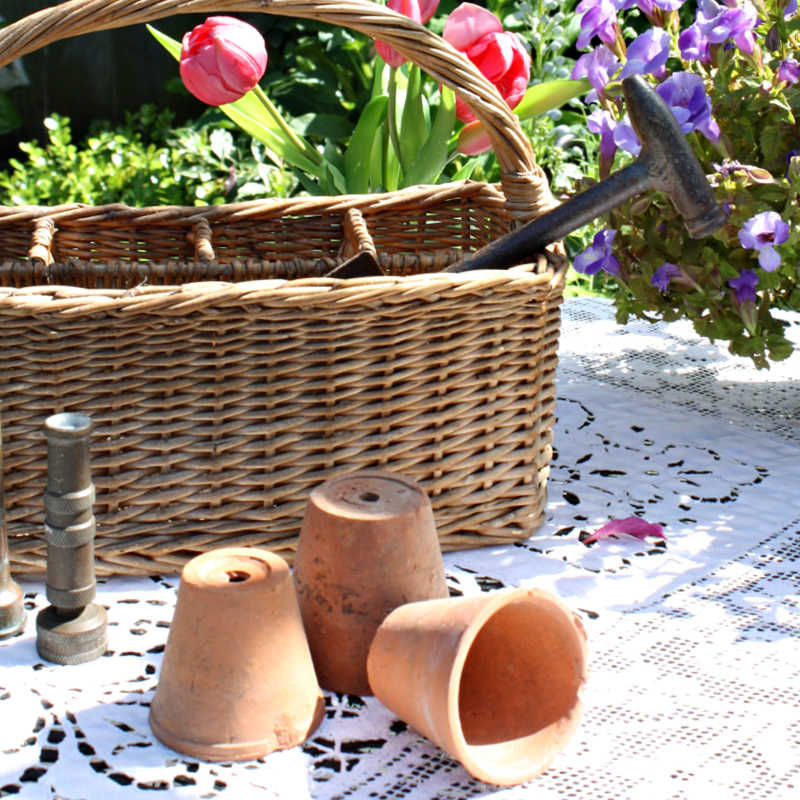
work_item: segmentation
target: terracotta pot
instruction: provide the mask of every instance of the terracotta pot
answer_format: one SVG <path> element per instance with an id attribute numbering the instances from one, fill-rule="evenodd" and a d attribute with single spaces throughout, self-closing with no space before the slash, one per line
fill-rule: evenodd
<path id="1" fill-rule="evenodd" d="M 208 761 L 245 760 L 302 743 L 318 726 L 324 714 L 324 701 L 315 675 L 288 566 L 282 558 L 267 551 L 248 548 L 222 548 L 196 557 L 184 567 L 158 685 L 150 710 L 150 725 L 158 740 L 174 750 Z"/>
<path id="2" fill-rule="evenodd" d="M 476 596 L 412 603 L 393 611 L 378 629 L 368 656 L 368 676 L 375 695 L 388 708 L 460 762 L 476 779 L 505 786 L 521 783 L 541 773 L 572 736 L 582 716 L 581 690 L 586 678 L 587 647 L 585 633 L 578 617 L 550 593 L 533 589 L 512 589 Z"/>
<path id="3" fill-rule="evenodd" d="M 390 611 L 404 603 L 447 596 L 444 569 L 430 501 L 414 480 L 382 471 L 366 471 L 332 478 L 311 492 L 305 511 L 293 569 L 303 619 L 318 678 L 323 689 L 358 695 L 370 694 L 366 663 L 369 646 L 379 625 Z"/>

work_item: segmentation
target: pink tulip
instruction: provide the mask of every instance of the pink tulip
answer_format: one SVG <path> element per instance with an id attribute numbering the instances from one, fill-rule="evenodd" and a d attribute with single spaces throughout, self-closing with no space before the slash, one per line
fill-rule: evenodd
<path id="1" fill-rule="evenodd" d="M 469 156 L 482 154 L 492 149 L 492 144 L 483 124 L 479 120 L 474 120 L 464 125 L 459 134 L 457 148 L 458 152 Z"/>
<path id="2" fill-rule="evenodd" d="M 414 21 L 424 25 L 431 19 L 439 4 L 439 0 L 388 0 L 387 7 L 391 10 L 407 16 Z M 389 66 L 398 67 L 407 60 L 389 45 L 378 40 L 375 45 L 378 53 Z"/>
<path id="3" fill-rule="evenodd" d="M 504 30 L 499 19 L 486 9 L 465 1 L 449 15 L 443 30 L 443 38 L 455 48 L 466 55 L 487 79 L 493 83 L 511 108 L 515 107 L 525 94 L 530 78 L 531 61 L 528 53 L 517 36 Z M 475 115 L 459 97 L 457 101 L 457 118 L 466 123 L 475 120 Z"/>
<path id="4" fill-rule="evenodd" d="M 206 104 L 217 106 L 234 102 L 253 89 L 264 74 L 268 59 L 264 39 L 254 27 L 238 19 L 225 16 L 213 16 L 183 36 L 180 63 L 180 73 L 184 84 L 193 95 Z"/>

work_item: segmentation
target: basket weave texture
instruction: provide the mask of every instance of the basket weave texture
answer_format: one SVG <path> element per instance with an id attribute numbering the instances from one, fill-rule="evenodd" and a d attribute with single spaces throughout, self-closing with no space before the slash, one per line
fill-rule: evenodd
<path id="1" fill-rule="evenodd" d="M 494 89 L 471 64 L 433 33 L 369 0 L 334 2 L 154 0 L 71 0 L 0 29 L 0 65 L 59 38 L 191 12 L 261 11 L 345 25 L 387 42 L 461 95 L 485 124 L 501 164 L 501 185 L 468 182 L 416 187 L 386 194 L 263 200 L 205 208 L 104 206 L 0 207 L 0 359 L 4 481 L 12 568 L 19 573 L 40 573 L 45 565 L 42 498 L 46 476 L 45 417 L 58 411 L 79 411 L 93 417 L 92 474 L 97 493 L 96 572 L 138 574 L 177 572 L 190 557 L 214 547 L 251 545 L 269 548 L 291 561 L 308 493 L 333 474 L 375 467 L 405 474 L 419 482 L 431 498 L 443 550 L 517 541 L 530 535 L 543 520 L 555 398 L 554 383 L 565 258 L 559 246 L 514 269 L 445 274 L 439 270 L 554 204 L 519 123 Z M 376 253 L 387 276 L 345 280 L 323 277 L 345 258 L 366 248 Z"/>

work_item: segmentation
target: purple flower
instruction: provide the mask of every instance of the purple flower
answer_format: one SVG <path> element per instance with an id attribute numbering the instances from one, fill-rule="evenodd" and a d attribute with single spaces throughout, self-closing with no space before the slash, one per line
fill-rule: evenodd
<path id="1" fill-rule="evenodd" d="M 682 59 L 686 61 L 697 60 L 707 64 L 711 60 L 709 43 L 698 24 L 693 24 L 680 33 L 678 40 L 678 45 Z"/>
<path id="2" fill-rule="evenodd" d="M 739 303 L 750 302 L 754 302 L 756 299 L 755 287 L 758 283 L 758 277 L 755 271 L 747 269 L 742 270 L 737 278 L 728 280 L 728 285 L 735 290 L 736 297 Z"/>
<path id="3" fill-rule="evenodd" d="M 575 11 L 583 14 L 580 23 L 581 30 L 576 43 L 577 49 L 582 50 L 588 47 L 592 39 L 596 36 L 605 44 L 613 45 L 616 40 L 617 21 L 616 8 L 611 0 L 581 0 Z"/>
<path id="4" fill-rule="evenodd" d="M 784 17 L 788 18 L 798 12 L 798 0 L 790 0 L 784 12 Z"/>
<path id="5" fill-rule="evenodd" d="M 796 84 L 800 79 L 800 63 L 791 56 L 781 62 L 777 72 L 778 80 L 782 81 L 788 84 Z"/>
<path id="6" fill-rule="evenodd" d="M 576 257 L 573 263 L 573 267 L 577 272 L 589 275 L 594 275 L 602 269 L 613 275 L 619 275 L 620 264 L 617 258 L 612 253 L 611 246 L 616 233 L 615 229 L 603 229 L 596 234 L 591 245 Z"/>
<path id="7" fill-rule="evenodd" d="M 678 10 L 683 4 L 685 0 L 615 0 L 616 7 L 620 10 L 627 10 L 636 5 L 648 17 L 652 16 L 655 7 L 668 11 Z"/>
<path id="8" fill-rule="evenodd" d="M 641 150 L 641 145 L 637 136 L 630 122 L 627 114 L 618 124 L 613 132 L 614 143 L 621 149 L 634 155 L 638 155 Z"/>
<path id="9" fill-rule="evenodd" d="M 668 293 L 669 284 L 672 278 L 681 275 L 681 270 L 674 264 L 666 262 L 659 266 L 651 278 L 650 283 L 664 293 Z"/>
<path id="10" fill-rule="evenodd" d="M 653 28 L 639 35 L 627 48 L 627 61 L 619 77 L 622 79 L 632 74 L 654 74 L 658 77 L 662 77 L 665 73 L 664 67 L 668 58 L 670 47 L 670 35 L 662 28 Z"/>
<path id="11" fill-rule="evenodd" d="M 580 56 L 573 69 L 570 77 L 574 80 L 587 77 L 596 92 L 601 93 L 609 81 L 611 76 L 616 70 L 620 63 L 619 59 L 604 45 L 599 45 L 593 50 Z M 597 99 L 597 94 L 593 96 L 587 96 L 586 101 L 590 103 Z"/>
<path id="12" fill-rule="evenodd" d="M 657 92 L 671 108 L 685 134 L 698 129 L 711 141 L 719 140 L 720 132 L 719 124 L 711 117 L 711 102 L 705 91 L 702 78 L 698 75 L 688 72 L 675 72 L 665 81 L 657 87 Z"/>
<path id="13" fill-rule="evenodd" d="M 614 132 L 617 124 L 610 112 L 598 108 L 587 117 L 587 127 L 592 133 L 600 134 L 601 138 L 600 149 L 602 158 L 609 164 L 611 163 L 617 150 L 617 146 L 614 140 Z"/>
<path id="14" fill-rule="evenodd" d="M 774 249 L 774 245 L 781 244 L 787 240 L 789 233 L 789 226 L 776 211 L 766 211 L 755 215 L 746 221 L 738 233 L 739 241 L 743 248 L 756 250 L 758 254 L 759 265 L 765 270 L 771 272 L 776 270 L 780 264 L 781 260 L 780 254 Z"/>
<path id="15" fill-rule="evenodd" d="M 721 136 L 719 126 L 711 116 L 711 102 L 705 92 L 702 79 L 699 75 L 687 72 L 676 72 L 655 89 L 669 106 L 685 134 L 698 130 L 713 142 Z M 641 145 L 627 115 L 615 128 L 613 134 L 615 144 L 620 148 L 637 156 L 641 149 Z"/>
<path id="16" fill-rule="evenodd" d="M 754 48 L 753 30 L 757 23 L 757 13 L 750 0 L 744 0 L 741 6 L 735 5 L 735 0 L 727 0 L 727 5 L 721 5 L 713 0 L 699 0 L 695 24 L 699 26 L 703 35 L 710 44 L 718 44 L 732 40 L 741 51 L 752 55 Z"/>

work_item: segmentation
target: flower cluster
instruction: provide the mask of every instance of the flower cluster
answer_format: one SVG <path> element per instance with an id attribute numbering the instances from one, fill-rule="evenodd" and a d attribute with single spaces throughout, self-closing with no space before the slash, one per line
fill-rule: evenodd
<path id="1" fill-rule="evenodd" d="M 498 90 L 511 109 L 516 107 L 524 96 L 530 80 L 531 70 L 530 55 L 521 41 L 514 33 L 506 31 L 497 16 L 485 8 L 469 2 L 463 2 L 450 13 L 445 21 L 442 37 L 457 50 L 465 55 Z M 439 0 L 388 0 L 387 7 L 425 25 L 433 16 L 438 7 Z M 376 45 L 379 54 L 391 67 L 397 67 L 405 62 L 405 58 L 383 42 L 377 41 Z M 466 124 L 475 120 L 475 116 L 463 100 L 458 97 L 456 108 L 457 119 Z"/>
<path id="2" fill-rule="evenodd" d="M 526 92 L 530 78 L 531 66 L 530 56 L 518 37 L 513 33 L 505 31 L 499 19 L 489 11 L 472 3 L 463 2 L 447 18 L 442 35 L 444 39 L 476 65 L 482 74 L 496 86 L 504 100 L 513 108 L 517 106 Z M 463 122 L 472 122 L 476 117 L 459 97 L 457 104 L 457 118 Z"/>
<path id="3" fill-rule="evenodd" d="M 634 199 L 610 215 L 610 225 L 595 236 L 591 245 L 573 261 L 575 269 L 586 274 L 606 273 L 612 276 L 619 318 L 690 318 L 699 334 L 728 341 L 731 352 L 751 357 L 759 367 L 788 356 L 792 349 L 772 311 L 776 308 L 800 308 L 800 65 L 800 22 L 796 0 L 700 0 L 691 6 L 681 0 L 581 0 L 578 48 L 588 50 L 577 61 L 571 77 L 590 80 L 588 129 L 599 136 L 599 173 L 601 178 L 638 155 L 641 146 L 626 115 L 619 82 L 630 74 L 646 75 L 671 109 L 706 172 L 728 220 L 721 230 L 704 240 L 690 240 L 672 203 L 660 195 Z M 629 13 L 645 17 L 650 25 L 628 43 L 625 38 Z"/>
<path id="4" fill-rule="evenodd" d="M 316 193 L 332 194 L 383 191 L 439 181 L 459 154 L 475 157 L 492 149 L 488 136 L 468 105 L 448 88 L 436 82 L 425 85 L 419 66 L 406 63 L 406 57 L 387 42 L 377 40 L 371 67 L 371 91 L 350 139 L 313 147 L 295 127 L 289 124 L 259 85 L 268 61 L 263 37 L 253 26 L 231 17 L 214 16 L 187 33 L 180 44 L 148 25 L 148 29 L 180 63 L 180 74 L 187 89 L 202 102 L 216 106 L 266 147 L 266 153 L 279 166 L 289 164 L 305 188 Z M 486 8 L 465 1 L 452 10 L 443 23 L 443 38 L 467 59 L 494 85 L 500 96 L 521 118 L 542 114 L 585 92 L 589 82 L 564 80 L 536 85 L 536 102 L 528 102 L 524 113 L 520 104 L 528 94 L 531 77 L 531 55 L 522 40 Z M 438 11 L 439 0 L 385 0 L 389 10 L 424 26 Z M 468 175 L 477 162 L 456 168 Z"/>

